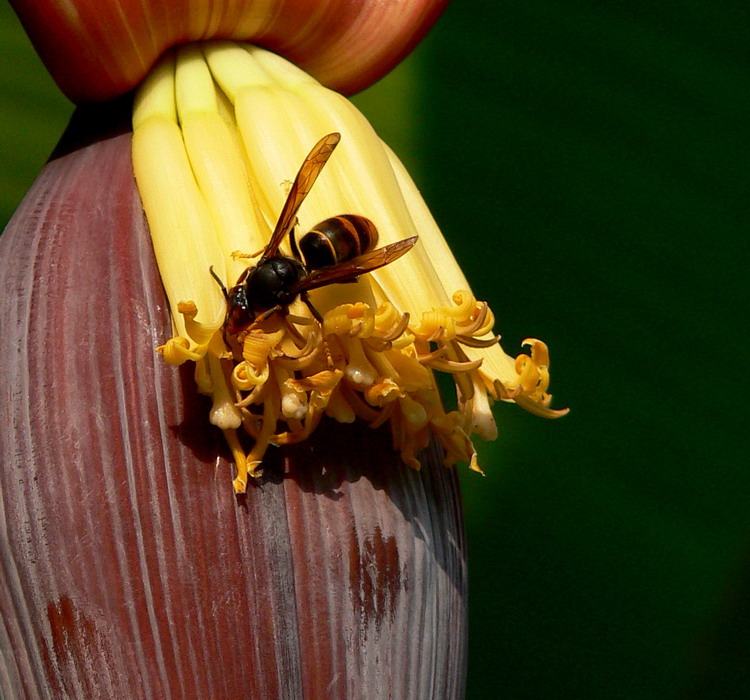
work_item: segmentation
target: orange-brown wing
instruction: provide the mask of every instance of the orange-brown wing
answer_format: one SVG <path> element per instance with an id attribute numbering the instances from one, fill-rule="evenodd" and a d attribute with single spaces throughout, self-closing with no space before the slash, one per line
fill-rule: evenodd
<path id="1" fill-rule="evenodd" d="M 299 293 L 330 284 L 352 281 L 357 277 L 393 262 L 409 251 L 418 240 L 418 235 L 402 240 L 368 252 L 344 262 L 318 269 L 311 272 L 289 290 L 293 293 Z"/>
<path id="2" fill-rule="evenodd" d="M 283 239 L 291 230 L 294 224 L 297 211 L 311 189 L 320 172 L 340 140 L 340 133 L 334 132 L 323 137 L 313 148 L 303 163 L 296 177 L 285 202 L 270 240 L 263 253 L 264 258 L 270 257 L 276 254 Z"/>

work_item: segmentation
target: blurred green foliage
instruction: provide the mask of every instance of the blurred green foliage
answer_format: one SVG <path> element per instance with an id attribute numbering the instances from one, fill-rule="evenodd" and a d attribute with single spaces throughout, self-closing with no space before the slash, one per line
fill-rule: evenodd
<path id="1" fill-rule="evenodd" d="M 746 464 L 743 331 L 747 324 L 746 264 L 750 103 L 745 4 L 726 2 L 622 2 L 527 0 L 500 4 L 462 0 L 452 4 L 431 35 L 395 73 L 355 99 L 410 168 L 479 296 L 491 302 L 506 351 L 515 355 L 524 336 L 542 337 L 551 346 L 554 405 L 573 407 L 563 421 L 545 422 L 504 403 L 496 409 L 501 437 L 479 453 L 488 477 L 462 474 L 471 571 L 469 699 L 577 698 L 582 700 L 748 697 L 750 688 L 750 473 Z M 0 132 L 2 217 L 5 221 L 58 138 L 71 107 L 56 91 L 5 6 L 0 9 L 3 95 Z"/>
<path id="2" fill-rule="evenodd" d="M 49 156 L 64 128 L 73 107 L 57 89 L 36 55 L 10 6 L 4 0 L 0 5 L 0 83 L 3 89 L 0 104 L 0 227 L 4 228 L 10 216 Z"/>
<path id="3" fill-rule="evenodd" d="M 463 478 L 470 548 L 471 638 L 469 698 L 697 698 L 750 696 L 747 618 L 750 472 L 742 432 L 745 419 L 741 335 L 747 324 L 747 206 L 750 105 L 746 23 L 748 7 L 738 3 L 624 2 L 526 0 L 506 3 L 453 2 L 425 46 L 421 125 L 425 131 L 422 187 L 478 294 L 492 302 L 507 352 L 515 353 L 524 336 L 540 337 L 550 344 L 555 405 L 572 407 L 571 415 L 553 424 L 499 406 L 500 440 L 481 451 L 488 478 Z"/>

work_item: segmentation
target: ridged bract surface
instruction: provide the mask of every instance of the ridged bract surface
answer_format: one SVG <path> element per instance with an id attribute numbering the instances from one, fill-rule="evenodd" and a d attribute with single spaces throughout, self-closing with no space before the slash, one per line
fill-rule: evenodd
<path id="1" fill-rule="evenodd" d="M 277 52 L 306 70 L 326 85 L 349 95 L 370 85 L 391 70 L 431 28 L 449 0 L 199 0 L 151 0 L 142 3 L 120 0 L 10 0 L 46 66 L 64 93 L 75 102 L 110 99 L 136 87 L 163 52 L 177 44 L 210 39 L 234 39 L 251 42 Z"/>
<path id="2" fill-rule="evenodd" d="M 406 468 L 390 449 L 388 432 L 326 423 L 308 443 L 270 453 L 269 477 L 243 497 L 234 497 L 222 437 L 207 425 L 207 404 L 195 392 L 189 369 L 166 367 L 153 348 L 171 334 L 168 313 L 131 169 L 129 133 L 107 136 L 49 162 L 0 240 L 0 694 L 4 698 L 198 698 L 355 698 L 442 699 L 463 697 L 466 655 L 466 585 L 465 551 L 456 474 L 441 467 L 437 450 L 427 455 L 421 473 Z"/>

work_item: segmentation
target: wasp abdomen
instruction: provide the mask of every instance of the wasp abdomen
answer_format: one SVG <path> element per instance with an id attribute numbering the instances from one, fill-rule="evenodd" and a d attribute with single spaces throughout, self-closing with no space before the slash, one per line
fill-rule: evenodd
<path id="1" fill-rule="evenodd" d="M 349 260 L 366 252 L 375 247 L 378 237 L 378 232 L 372 221 L 362 216 L 350 214 L 343 214 L 322 221 L 302 237 L 299 246 L 308 268 L 312 270 L 334 265 Z"/>

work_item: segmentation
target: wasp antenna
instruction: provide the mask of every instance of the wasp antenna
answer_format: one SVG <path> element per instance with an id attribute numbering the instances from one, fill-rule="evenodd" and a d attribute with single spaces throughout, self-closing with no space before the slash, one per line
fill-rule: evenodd
<path id="1" fill-rule="evenodd" d="M 209 269 L 211 275 L 219 285 L 225 298 L 228 299 L 228 293 L 226 288 L 223 282 L 216 273 L 213 268 L 213 266 L 210 266 Z"/>

